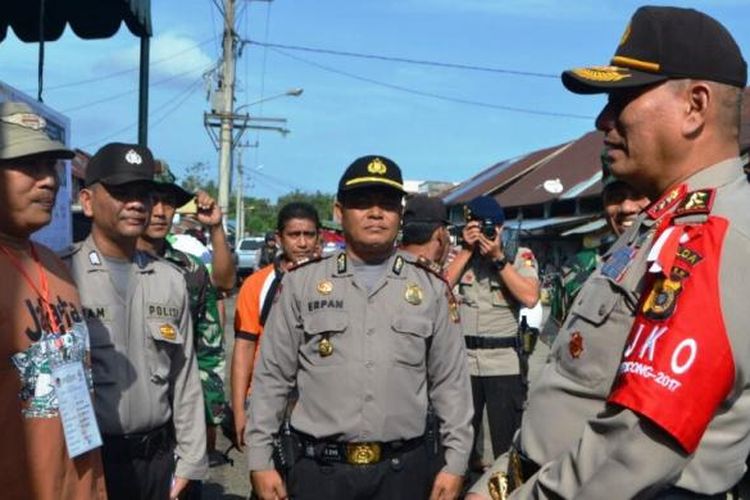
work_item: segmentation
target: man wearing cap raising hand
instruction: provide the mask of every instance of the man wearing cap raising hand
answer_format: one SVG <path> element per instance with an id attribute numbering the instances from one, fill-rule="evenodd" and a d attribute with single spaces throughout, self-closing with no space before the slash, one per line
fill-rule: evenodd
<path id="1" fill-rule="evenodd" d="M 204 398 L 207 433 L 207 449 L 209 453 L 215 449 L 216 429 L 223 419 L 226 402 L 224 383 L 225 362 L 224 333 L 221 325 L 217 289 L 212 282 L 210 271 L 200 258 L 176 249 L 170 243 L 167 238 L 170 233 L 176 209 L 195 199 L 198 206 L 207 208 L 198 210 L 196 217 L 214 232 L 222 226 L 222 212 L 211 196 L 200 190 L 194 195 L 180 187 L 166 162 L 157 159 L 156 164 L 157 171 L 154 177 L 155 188 L 152 192 L 152 208 L 149 223 L 138 241 L 138 248 L 153 255 L 164 258 L 176 266 L 184 274 L 189 295 L 191 317 L 194 329 L 195 350 Z M 191 487 L 197 490 L 200 486 L 194 483 Z"/>
<path id="2" fill-rule="evenodd" d="M 518 329 L 520 308 L 536 306 L 539 296 L 539 285 L 536 259 L 529 248 L 519 248 L 515 256 L 506 255 L 502 243 L 504 213 L 498 202 L 490 196 L 480 196 L 468 203 L 466 212 L 468 220 L 462 232 L 462 248 L 448 267 L 446 272 L 449 282 L 454 285 L 458 282 L 461 308 L 462 327 L 467 348 L 474 406 L 474 433 L 478 436 L 486 404 L 494 457 L 507 449 L 519 424 L 526 391 L 519 355 Z M 483 466 L 480 453 L 481 443 L 475 443 L 470 467 L 481 472 Z"/>
<path id="3" fill-rule="evenodd" d="M 0 450 L 0 496 L 10 499 L 55 500 L 89 500 L 106 498 L 100 451 L 101 443 L 95 421 L 90 421 L 85 439 L 78 419 L 63 410 L 73 405 L 82 415 L 91 414 L 89 340 L 78 291 L 65 265 L 50 249 L 31 240 L 31 234 L 50 223 L 59 185 L 57 170 L 59 160 L 72 158 L 74 153 L 46 135 L 44 119 L 36 114 L 25 104 L 14 102 L 0 103 L 0 274 L 4 279 L 0 291 L 0 398 L 0 428 L 3 434 Z M 68 377 L 63 391 L 53 381 L 60 376 L 61 371 L 81 375 L 71 383 Z"/>
<path id="4" fill-rule="evenodd" d="M 356 498 L 387 499 L 455 499 L 459 494 L 471 444 L 471 412 L 469 380 L 456 308 L 451 306 L 448 285 L 429 269 L 420 267 L 414 256 L 393 249 L 401 218 L 403 190 L 401 171 L 393 161 L 381 156 L 366 156 L 353 161 L 340 180 L 335 208 L 346 239 L 346 251 L 292 268 L 285 275 L 266 326 L 253 378 L 246 438 L 253 491 L 263 500 L 287 498 L 336 500 Z M 300 396 L 291 413 L 292 435 L 297 443 L 283 461 L 291 466 L 285 487 L 272 462 L 273 435 L 278 431 L 287 397 L 296 385 Z M 444 454 L 437 465 L 424 439 L 428 404 L 433 406 L 439 419 Z"/>
<path id="5" fill-rule="evenodd" d="M 554 344 L 548 362 L 534 386 L 511 459 L 511 481 L 520 476 L 527 481 L 512 498 L 721 498 L 741 478 L 750 446 L 750 371 L 748 365 L 750 311 L 744 299 L 750 278 L 750 187 L 742 170 L 738 142 L 742 90 L 746 84 L 747 66 L 729 32 L 713 18 L 692 9 L 641 7 L 631 19 L 610 66 L 565 71 L 563 85 L 577 93 L 608 93 L 608 100 L 595 125 L 604 132 L 611 172 L 653 200 L 612 247 L 604 263 L 584 285 Z M 475 487 L 487 499 L 504 477 L 493 471 Z"/>
<path id="6" fill-rule="evenodd" d="M 110 143 L 101 148 L 88 163 L 80 201 L 86 215 L 93 218 L 91 235 L 64 255 L 80 291 L 85 316 L 91 336 L 96 415 L 103 435 L 103 459 L 109 498 L 135 499 L 176 498 L 191 479 L 202 479 L 207 470 L 204 407 L 197 367 L 186 283 L 182 274 L 168 263 L 136 249 L 138 238 L 148 225 L 152 203 L 154 160 L 149 149 L 134 144 Z"/>

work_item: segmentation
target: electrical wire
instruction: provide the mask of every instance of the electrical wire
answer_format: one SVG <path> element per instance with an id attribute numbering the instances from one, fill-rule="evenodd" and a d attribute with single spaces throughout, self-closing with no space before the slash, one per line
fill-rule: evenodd
<path id="1" fill-rule="evenodd" d="M 65 114 L 81 110 L 95 105 L 105 103 L 138 92 L 139 88 L 133 88 L 126 91 L 85 103 L 59 111 L 64 114 Z M 150 86 L 157 86 L 179 78 L 191 73 L 193 73 L 199 68 L 194 68 L 157 81 L 150 84 Z M 200 79 L 203 79 L 202 74 L 209 70 L 213 65 L 202 66 Z"/>
<path id="2" fill-rule="evenodd" d="M 47 86 L 45 90 L 49 91 L 80 85 L 99 82 L 108 79 L 113 78 L 137 71 L 140 69 L 137 67 L 111 73 L 98 77 L 75 81 L 52 86 Z M 153 67 L 166 61 L 173 59 L 198 48 L 216 39 L 215 34 L 214 37 L 204 40 L 183 50 L 160 59 L 151 61 L 150 60 L 149 67 Z"/>
<path id="3" fill-rule="evenodd" d="M 547 111 L 503 105 L 447 96 L 393 84 L 353 74 L 311 61 L 288 53 L 279 49 L 268 47 L 273 51 L 282 55 L 329 72 L 337 74 L 361 81 L 387 88 L 421 96 L 454 103 L 512 112 L 535 115 L 562 118 L 568 118 L 592 121 L 593 116 Z"/>
<path id="4" fill-rule="evenodd" d="M 490 67 L 433 61 L 399 57 L 386 56 L 375 54 L 370 54 L 328 49 L 317 48 L 304 46 L 261 42 L 249 39 L 243 41 L 247 43 L 262 46 L 267 48 L 309 52 L 366 59 L 370 59 L 419 65 L 465 70 L 498 73 L 511 75 L 559 79 L 559 74 L 542 73 Z"/>
<path id="5" fill-rule="evenodd" d="M 202 76 L 192 82 L 189 86 L 184 89 L 174 98 L 171 97 L 154 110 L 148 114 L 149 119 L 164 109 L 166 109 L 168 105 L 176 103 L 173 108 L 168 111 L 156 120 L 150 123 L 152 130 L 167 117 L 179 108 L 199 87 L 202 82 Z M 84 145 L 79 148 L 84 150 L 94 145 L 98 145 L 134 128 L 138 125 L 138 120 L 109 134 L 87 144 Z"/>

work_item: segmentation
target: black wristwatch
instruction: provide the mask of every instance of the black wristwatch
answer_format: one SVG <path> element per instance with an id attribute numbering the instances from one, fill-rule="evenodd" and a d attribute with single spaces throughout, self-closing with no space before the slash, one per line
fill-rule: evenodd
<path id="1" fill-rule="evenodd" d="M 493 259 L 491 262 L 492 267 L 498 271 L 502 271 L 508 263 L 507 259 L 505 257 L 501 257 L 503 258 Z"/>

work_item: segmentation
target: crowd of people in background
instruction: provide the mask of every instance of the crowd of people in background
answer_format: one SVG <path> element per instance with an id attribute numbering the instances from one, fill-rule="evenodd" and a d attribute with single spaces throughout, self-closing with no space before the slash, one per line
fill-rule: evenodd
<path id="1" fill-rule="evenodd" d="M 743 477 L 750 448 L 750 384 L 746 262 L 750 259 L 750 187 L 738 146 L 740 98 L 747 81 L 747 65 L 731 35 L 717 20 L 690 8 L 642 7 L 634 13 L 609 65 L 575 69 L 562 73 L 564 87 L 577 94 L 606 93 L 608 101 L 595 123 L 605 136 L 602 158 L 602 216 L 611 232 L 598 249 L 574 256 L 561 274 L 542 335 L 551 354 L 532 381 L 528 365 L 539 336 L 540 276 L 538 257 L 528 246 L 509 243 L 504 211 L 495 197 L 481 194 L 458 209 L 464 219 L 451 218 L 441 198 L 406 194 L 400 165 L 382 154 L 357 157 L 341 174 L 333 210 L 345 240 L 344 249 L 323 253 L 320 216 L 312 205 L 293 201 L 280 208 L 275 229 L 265 235 L 258 269 L 237 286 L 235 266 L 220 207 L 208 193 L 183 190 L 168 166 L 143 145 L 110 142 L 89 160 L 79 202 L 92 223 L 89 236 L 57 255 L 31 237 L 49 222 L 59 183 L 56 166 L 74 153 L 45 134 L 43 120 L 22 103 L 0 103 L 0 269 L 7 283 L 0 295 L 1 348 L 0 397 L 5 444 L 0 452 L 0 491 L 5 499 L 199 499 L 210 465 L 215 464 L 217 432 L 220 425 L 247 460 L 250 490 L 257 499 L 358 499 L 503 500 L 507 498 L 748 498 Z M 187 203 L 195 203 L 194 223 L 211 252 L 193 252 L 174 235 L 175 212 Z M 233 352 L 226 351 L 225 298 L 235 293 Z M 484 453 L 484 429 L 488 429 L 491 454 Z"/>

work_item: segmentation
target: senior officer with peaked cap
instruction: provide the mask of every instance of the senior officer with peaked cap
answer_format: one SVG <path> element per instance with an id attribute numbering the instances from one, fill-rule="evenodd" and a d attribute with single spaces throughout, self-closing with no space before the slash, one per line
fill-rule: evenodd
<path id="1" fill-rule="evenodd" d="M 403 188 L 401 171 L 393 161 L 381 156 L 366 156 L 353 161 L 340 180 L 334 214 L 341 220 L 347 246 L 344 252 L 301 265 L 286 274 L 268 320 L 253 381 L 247 432 L 249 463 L 254 492 L 262 498 L 331 499 L 362 498 L 386 499 L 457 498 L 471 447 L 471 392 L 457 309 L 446 283 L 426 267 L 420 267 L 415 256 L 393 248 L 401 220 Z M 296 385 L 300 397 L 291 414 L 291 426 L 300 446 L 285 488 L 271 461 L 273 435 L 278 429 L 288 394 Z M 444 456 L 433 457 L 424 440 L 427 409 L 431 403 L 439 419 Z"/>
<path id="2" fill-rule="evenodd" d="M 576 93 L 608 93 L 608 102 L 595 123 L 603 133 L 612 173 L 655 201 L 635 221 L 612 247 L 603 265 L 587 280 L 556 340 L 549 359 L 531 393 L 511 462 L 515 475 L 527 480 L 512 498 L 721 498 L 741 478 L 750 447 L 750 337 L 746 334 L 750 315 L 745 299 L 750 273 L 750 187 L 743 173 L 738 141 L 742 92 L 747 82 L 747 65 L 730 33 L 716 20 L 691 8 L 641 7 L 632 17 L 610 66 L 578 69 L 563 73 L 564 86 Z M 489 498 L 491 491 L 484 481 L 477 489 Z"/>
<path id="3" fill-rule="evenodd" d="M 102 147 L 89 161 L 80 200 L 86 215 L 93 218 L 92 234 L 63 255 L 79 288 L 85 317 L 90 332 L 96 414 L 104 440 L 102 455 L 109 498 L 135 499 L 176 498 L 191 479 L 202 479 L 207 471 L 204 406 L 195 353 L 186 282 L 180 271 L 168 263 L 136 248 L 138 238 L 148 225 L 152 202 L 154 160 L 148 148 L 133 144 L 111 143 Z"/>

